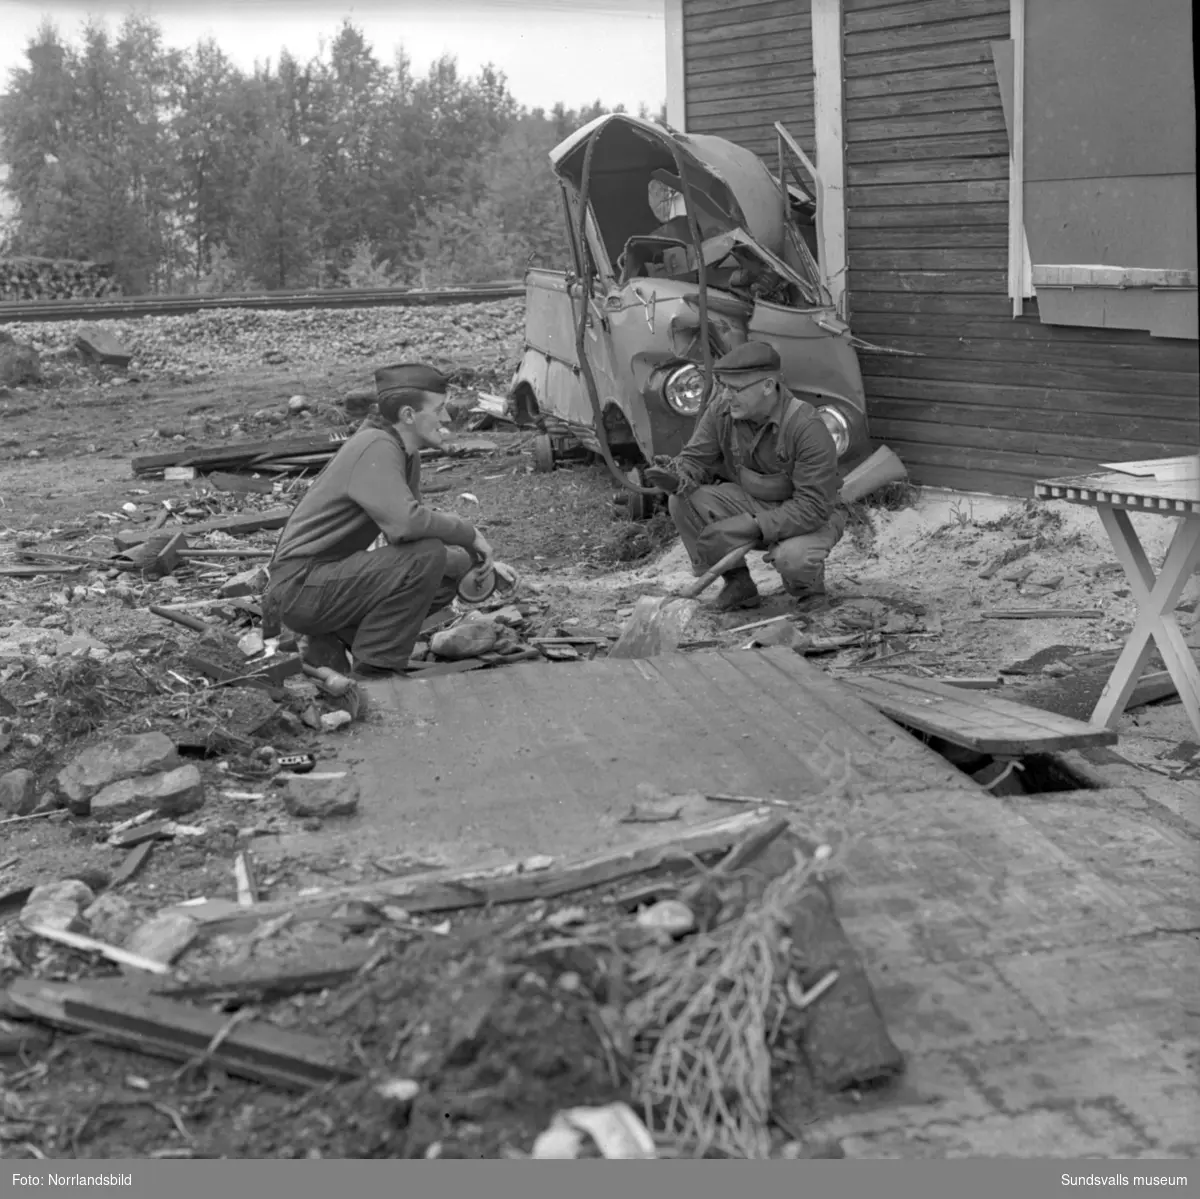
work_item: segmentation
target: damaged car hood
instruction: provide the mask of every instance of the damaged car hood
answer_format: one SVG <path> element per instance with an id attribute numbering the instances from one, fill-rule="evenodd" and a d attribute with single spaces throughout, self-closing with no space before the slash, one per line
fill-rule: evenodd
<path id="1" fill-rule="evenodd" d="M 687 182 L 697 205 L 702 207 L 710 224 L 723 231 L 744 230 L 759 244 L 778 255 L 783 249 L 784 225 L 778 184 L 758 155 L 720 137 L 675 133 L 653 122 L 625 114 L 605 114 L 577 130 L 549 153 L 555 174 L 577 192 L 581 189 L 584 160 L 589 143 L 595 141 L 591 165 L 593 190 L 606 179 L 616 183 L 638 176 L 653 177 L 667 184 L 678 179 L 674 149 L 682 160 Z"/>

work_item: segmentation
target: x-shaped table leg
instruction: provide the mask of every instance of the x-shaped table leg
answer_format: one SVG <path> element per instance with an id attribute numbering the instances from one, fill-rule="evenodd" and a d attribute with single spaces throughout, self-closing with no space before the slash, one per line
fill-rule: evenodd
<path id="1" fill-rule="evenodd" d="M 1200 672 L 1175 620 L 1174 610 L 1183 588 L 1200 561 L 1200 517 L 1186 516 L 1179 521 L 1157 581 L 1127 511 L 1109 506 L 1100 506 L 1097 512 L 1108 533 L 1116 555 L 1126 574 L 1138 611 L 1132 631 L 1093 712 L 1092 723 L 1111 727 L 1117 723 L 1142 674 L 1156 642 L 1171 678 L 1194 728 L 1200 735 Z"/>

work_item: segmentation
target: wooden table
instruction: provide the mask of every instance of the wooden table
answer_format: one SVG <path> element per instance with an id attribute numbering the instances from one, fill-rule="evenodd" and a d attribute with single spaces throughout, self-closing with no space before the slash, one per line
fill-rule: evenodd
<path id="1" fill-rule="evenodd" d="M 1156 644 L 1194 729 L 1200 734 L 1200 671 L 1175 620 L 1174 611 L 1183 588 L 1200 563 L 1200 455 L 1187 457 L 1108 464 L 1096 474 L 1036 482 L 1035 495 L 1041 499 L 1056 499 L 1096 508 L 1137 603 L 1138 613 L 1132 631 L 1093 712 L 1091 722 L 1111 727 L 1119 720 Z M 1178 524 L 1157 579 L 1128 515 L 1132 510 L 1179 518 Z"/>

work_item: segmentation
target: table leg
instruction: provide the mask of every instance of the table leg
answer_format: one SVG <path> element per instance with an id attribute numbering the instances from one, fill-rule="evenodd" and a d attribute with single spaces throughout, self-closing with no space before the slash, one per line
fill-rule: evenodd
<path id="1" fill-rule="evenodd" d="M 1117 723 L 1143 672 L 1156 642 L 1191 722 L 1200 734 L 1200 673 L 1174 618 L 1174 610 L 1181 592 L 1200 561 L 1200 518 L 1185 517 L 1180 520 L 1157 581 L 1126 510 L 1103 506 L 1096 509 L 1127 577 L 1138 610 L 1133 629 L 1093 712 L 1092 723 L 1112 727 Z"/>

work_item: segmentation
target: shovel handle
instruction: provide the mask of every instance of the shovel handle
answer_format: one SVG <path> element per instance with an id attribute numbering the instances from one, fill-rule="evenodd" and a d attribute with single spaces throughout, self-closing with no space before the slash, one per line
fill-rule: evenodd
<path id="1" fill-rule="evenodd" d="M 689 586 L 681 593 L 684 598 L 695 599 L 719 577 L 730 570 L 740 565 L 753 547 L 753 543 L 747 543 L 734 549 L 724 556 L 694 583 Z"/>

